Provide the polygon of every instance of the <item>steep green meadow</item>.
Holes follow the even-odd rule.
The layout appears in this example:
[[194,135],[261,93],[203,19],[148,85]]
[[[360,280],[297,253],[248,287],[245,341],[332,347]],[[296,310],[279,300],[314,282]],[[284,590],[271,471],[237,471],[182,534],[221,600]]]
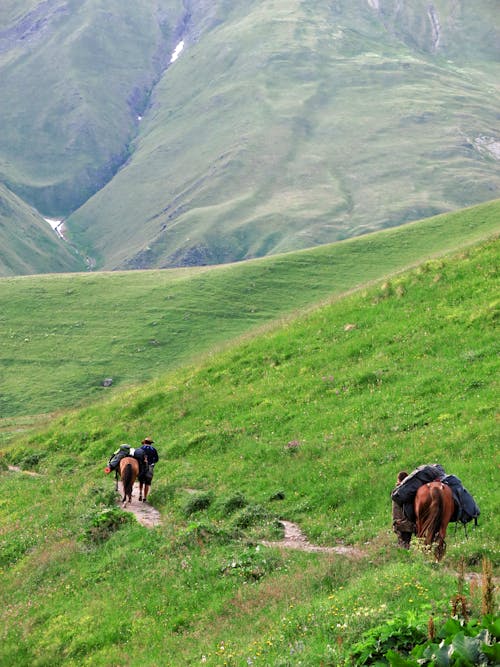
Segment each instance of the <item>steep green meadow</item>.
[[[334,298],[358,286],[394,273],[428,258],[483,239],[500,230],[500,199],[483,205],[332,245],[223,267],[159,271],[36,276],[0,279],[0,335],[1,339],[0,412],[2,428],[10,430],[13,416],[18,427],[20,417],[49,413],[90,400],[98,400],[129,385],[156,377],[161,373],[217,348],[234,338],[325,299]],[[102,388],[102,380],[113,378],[113,387]]]
[[[0,664],[16,666],[206,665],[344,665],[349,648],[365,630],[392,619],[424,628],[432,613],[438,626],[451,612],[450,599],[458,590],[456,571],[461,558],[468,571],[478,571],[484,554],[498,566],[498,422],[498,240],[490,240],[448,256],[428,260],[408,271],[361,289],[212,356],[79,411],[63,413],[46,428],[3,447],[3,461],[27,470],[1,472],[0,561],[2,584],[0,614]],[[414,545],[410,552],[400,552],[390,531],[390,493],[397,470],[435,461],[461,478],[482,509],[478,528],[465,534],[449,529],[447,558],[437,567]],[[150,502],[161,510],[164,525],[153,530],[142,527],[113,507],[113,482],[101,472],[107,456],[121,442],[137,443],[145,434],[154,436],[161,454]],[[357,545],[365,555],[356,561],[341,555],[280,550],[260,542],[280,536],[279,517],[297,522],[312,542],[323,545]],[[466,582],[464,590],[476,616],[481,612],[477,588]]]

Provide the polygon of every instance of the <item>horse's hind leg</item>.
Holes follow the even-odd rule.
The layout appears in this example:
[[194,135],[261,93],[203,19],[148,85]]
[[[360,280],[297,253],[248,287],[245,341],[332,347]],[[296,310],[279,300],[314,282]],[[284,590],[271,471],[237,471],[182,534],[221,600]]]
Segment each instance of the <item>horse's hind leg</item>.
[[140,482],[139,489],[139,501],[142,501],[143,495],[143,484],[144,483]]
[[446,543],[444,537],[439,533],[436,537],[435,544],[435,548],[434,555],[435,553],[436,562],[440,562],[444,555],[446,550]]

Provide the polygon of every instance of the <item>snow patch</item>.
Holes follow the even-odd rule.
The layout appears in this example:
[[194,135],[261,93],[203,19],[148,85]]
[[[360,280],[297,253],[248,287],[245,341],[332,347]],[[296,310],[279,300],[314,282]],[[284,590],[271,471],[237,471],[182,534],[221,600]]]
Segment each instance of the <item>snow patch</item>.
[[184,40],[181,40],[177,45],[174,50],[171,56],[170,63],[172,63],[176,61],[183,50],[184,48]]
[[61,219],[43,218],[51,227],[62,240],[66,240],[64,236],[64,221],[65,220]]

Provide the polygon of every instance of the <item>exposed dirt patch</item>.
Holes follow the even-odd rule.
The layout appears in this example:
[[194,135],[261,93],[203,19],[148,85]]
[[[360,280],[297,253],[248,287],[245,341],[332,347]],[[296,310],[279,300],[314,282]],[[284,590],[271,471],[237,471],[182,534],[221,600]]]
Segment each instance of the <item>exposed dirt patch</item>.
[[40,476],[39,473],[27,470],[24,470],[17,466],[13,466],[9,465],[7,469],[11,472],[21,473],[30,476],[36,477]]
[[366,554],[362,551],[354,547],[342,546],[333,546],[329,547],[316,545],[311,544],[304,535],[299,527],[295,524],[291,522],[282,520],[280,523],[283,525],[285,533],[283,541],[266,541],[262,543],[266,546],[291,549],[296,549],[309,552],[333,553],[356,559],[363,558]]

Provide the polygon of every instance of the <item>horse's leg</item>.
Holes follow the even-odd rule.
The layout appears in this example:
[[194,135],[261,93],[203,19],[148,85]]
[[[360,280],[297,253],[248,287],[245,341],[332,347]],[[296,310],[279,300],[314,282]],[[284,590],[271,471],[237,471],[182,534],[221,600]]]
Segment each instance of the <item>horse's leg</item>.
[[140,482],[139,485],[139,501],[142,501],[143,497],[143,482]]
[[436,536],[435,541],[436,545],[435,550],[435,554],[436,562],[441,561],[445,553],[446,549],[446,543],[445,539],[446,533],[446,527],[440,529]]
[[149,493],[150,487],[150,485],[146,484],[145,483],[144,490],[144,495],[143,499],[145,503],[146,501]]

